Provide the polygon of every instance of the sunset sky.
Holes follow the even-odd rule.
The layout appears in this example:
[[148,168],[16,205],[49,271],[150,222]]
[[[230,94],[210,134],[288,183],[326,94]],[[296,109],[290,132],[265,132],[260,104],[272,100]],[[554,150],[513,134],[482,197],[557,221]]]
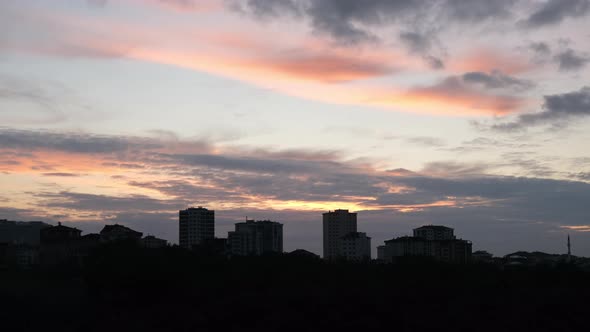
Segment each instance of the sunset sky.
[[301,248],[321,253],[321,213],[340,208],[358,212],[359,231],[368,232],[374,248],[390,238],[411,234],[411,229],[428,223],[452,226],[458,236],[474,242],[474,250],[486,250],[501,255],[518,250],[565,253],[567,233],[571,234],[573,254],[590,256],[590,0],[60,0],[1,0],[0,5],[0,219],[59,221],[93,233],[107,223],[118,223],[178,243],[178,209],[199,205],[216,210],[216,235],[223,238],[235,223],[246,218],[271,219],[285,224],[285,250]]

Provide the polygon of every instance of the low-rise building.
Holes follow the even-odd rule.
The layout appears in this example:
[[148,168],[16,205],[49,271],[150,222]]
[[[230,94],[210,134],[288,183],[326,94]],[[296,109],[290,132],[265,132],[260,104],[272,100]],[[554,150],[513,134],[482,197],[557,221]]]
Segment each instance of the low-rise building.
[[384,246],[378,247],[378,259],[385,262],[393,262],[397,257],[418,256],[432,257],[439,261],[453,263],[465,263],[471,260],[472,242],[456,238],[453,229],[443,226],[438,226],[428,225],[413,230],[414,237],[405,236],[386,241]]
[[133,230],[125,226],[117,224],[112,225],[105,225],[103,229],[101,230],[100,235],[101,242],[107,242],[130,241],[134,241],[139,242],[142,237],[143,233]]
[[228,252],[228,239],[222,238],[215,238],[211,239],[205,239],[198,245],[192,246],[195,253],[205,256],[227,256]]
[[438,240],[430,241],[430,255],[439,261],[451,263],[456,263],[463,264],[467,263],[471,261],[472,249],[472,244],[470,241],[459,239],[454,239],[450,240]]
[[30,245],[25,243],[18,244],[12,244],[6,247],[6,260],[7,266],[10,266],[22,269],[27,269],[32,268],[38,266],[40,262],[39,255],[39,247]]
[[286,254],[290,257],[305,259],[309,259],[318,260],[320,259],[320,256],[312,252],[302,249],[297,249],[293,251],[292,251]]
[[8,265],[8,255],[7,257],[8,252],[8,248],[9,244],[7,243],[0,243],[0,269],[3,269],[7,267]]
[[493,255],[487,251],[479,250],[472,253],[472,260],[473,262],[484,263],[492,263],[493,261]]
[[41,264],[46,265],[71,264],[80,264],[80,246],[81,230],[71,227],[63,226],[60,222],[58,225],[42,229],[40,235],[40,258]]
[[141,246],[145,248],[152,249],[157,249],[161,248],[166,247],[168,243],[166,240],[158,238],[152,235],[148,235],[148,236],[142,238],[141,241]]

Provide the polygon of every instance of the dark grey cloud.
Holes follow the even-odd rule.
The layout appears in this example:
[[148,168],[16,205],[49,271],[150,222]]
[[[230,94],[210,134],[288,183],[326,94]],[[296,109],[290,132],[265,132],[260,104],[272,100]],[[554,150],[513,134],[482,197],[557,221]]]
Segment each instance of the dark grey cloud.
[[523,49],[531,54],[531,59],[532,63],[539,65],[543,65],[547,63],[556,60],[552,56],[552,48],[549,43],[545,42],[529,42]]
[[44,173],[41,175],[48,177],[78,177],[83,176],[82,174],[72,173],[59,172],[55,172],[53,173]]
[[577,91],[561,94],[544,96],[543,110],[541,112],[521,114],[517,117],[515,121],[509,122],[497,123],[492,125],[490,129],[502,131],[511,131],[520,130],[531,126],[544,125],[548,124],[553,125],[563,125],[575,118],[582,118],[590,116],[590,87],[584,87]]
[[187,154],[185,155],[171,155],[170,157],[183,164],[195,166],[205,167],[262,173],[299,173],[312,172],[321,169],[332,169],[346,166],[334,161],[316,161],[273,158],[248,157],[244,156],[230,156],[206,154]]
[[305,3],[303,1],[291,0],[277,0],[273,1],[259,0],[248,0],[244,1],[236,0],[226,0],[226,3],[233,9],[245,13],[253,14],[259,17],[277,17],[285,15],[293,15],[298,16],[303,15]]
[[360,27],[360,25],[378,25],[390,22],[397,19],[402,15],[412,14],[417,8],[422,6],[420,3],[397,0],[370,0],[361,2],[352,0],[329,0],[325,1],[315,0],[311,0],[306,10],[306,14],[310,20],[314,28],[319,31],[325,32],[337,39],[337,40],[354,43],[367,40],[372,40],[376,38],[369,28]]
[[474,108],[482,108],[493,109],[497,111],[515,111],[520,109],[525,99],[520,94],[534,84],[508,76],[497,72],[493,72],[489,74],[481,73],[468,73],[464,75],[456,76],[449,76],[438,82],[429,86],[418,86],[409,90],[409,94],[414,94],[439,95],[445,98],[451,97],[455,97]]
[[411,53],[421,55],[426,63],[433,69],[440,69],[444,68],[444,63],[441,58],[432,54],[433,47],[441,48],[438,41],[435,36],[435,33],[426,33],[424,34],[410,31],[400,32],[399,39],[406,46]]
[[532,52],[532,62],[539,64],[545,64],[550,62],[555,63],[561,72],[576,71],[582,69],[590,62],[590,53],[585,52],[581,52],[570,47],[572,43],[569,39],[559,39],[552,48],[547,42],[536,42],[530,43],[527,47],[528,50]]
[[497,163],[498,167],[520,167],[529,176],[544,178],[556,177],[557,173],[547,162],[547,160],[543,160],[535,156],[535,152],[522,150],[515,152],[506,152],[501,155],[501,162]]
[[[18,112],[13,112],[8,108],[12,105],[3,105],[4,111],[0,115],[0,119],[5,118],[4,121],[15,121],[14,118],[29,122],[38,123],[52,123],[61,122],[67,119],[67,116],[63,109],[62,104],[54,91],[56,87],[50,89],[36,82],[16,77],[11,77],[0,74],[0,103],[5,102],[23,102],[35,105],[39,112],[28,116],[21,110]],[[6,113],[6,117],[2,116]]]
[[[344,43],[356,43],[364,41],[373,41],[377,39],[371,28],[396,23],[402,23],[408,26],[414,26],[420,22],[431,22],[436,21],[473,23],[486,21],[490,19],[502,19],[512,16],[511,11],[515,1],[501,0],[494,1],[480,0],[449,0],[437,1],[433,0],[419,1],[395,0],[285,0],[276,1],[254,0],[226,0],[232,8],[236,8],[242,12],[265,17],[275,17],[287,15],[300,17],[307,20],[316,31],[325,33]],[[425,17],[436,18],[429,21]]]
[[451,177],[449,178],[472,176],[484,174],[491,168],[489,164],[477,163],[465,163],[449,161],[440,161],[438,162],[430,162],[426,164],[420,173],[427,174],[432,176]]
[[[131,181],[127,183],[131,186],[155,190],[169,197],[174,197],[177,199],[181,199],[195,202],[214,201],[222,197],[228,202],[244,202],[248,201],[247,197],[242,193],[232,192],[228,190],[227,185],[223,187],[223,179],[215,179],[208,177],[209,185],[201,183],[197,183],[186,180],[152,181]],[[209,184],[214,184],[219,187],[213,187]]]
[[150,211],[155,212],[165,210],[175,210],[180,206],[188,204],[185,200],[164,200],[156,199],[143,195],[132,195],[119,197],[113,196],[62,191],[55,193],[39,193],[35,196],[40,200],[38,205],[48,208],[59,208],[84,211],[102,212],[107,213],[121,211]]
[[400,40],[406,44],[410,50],[417,53],[426,52],[430,50],[432,46],[431,36],[414,32],[404,32],[400,33]]
[[498,71],[493,71],[489,73],[477,72],[471,72],[463,74],[462,78],[464,82],[472,84],[477,84],[487,89],[506,89],[516,91],[524,91],[530,89],[535,85],[532,81],[520,79],[504,74]]
[[537,27],[556,24],[560,23],[567,18],[578,18],[587,15],[590,11],[590,0],[549,0],[542,3],[539,8],[528,17],[525,22],[528,27]]
[[551,48],[547,43],[543,42],[532,42],[534,43],[530,43],[529,48],[538,55],[541,56],[547,56],[551,54]]
[[128,137],[106,136],[87,134],[63,133],[58,133],[39,131],[29,131],[0,128],[0,147],[7,149],[33,150],[44,149],[76,153],[111,153],[131,151],[135,149],[155,149],[164,146],[150,139]]
[[507,18],[512,16],[512,8],[518,1],[501,0],[491,1],[475,0],[477,1],[467,0],[447,0],[442,5],[447,7],[448,14],[452,19],[460,21],[479,22],[491,19],[498,19]]
[[568,48],[555,55],[554,60],[559,65],[559,70],[564,71],[573,71],[578,70],[586,66],[590,61],[590,55],[586,53],[581,53],[577,52],[570,48]]
[[130,169],[144,169],[145,167],[144,165],[135,163],[119,162],[103,162],[102,165],[108,167],[112,167]]
[[[564,212],[566,207],[573,207],[585,197],[590,195],[590,192],[585,192],[590,188],[590,184],[585,183],[537,178],[528,178],[472,175],[467,177],[444,178],[438,177],[407,177],[396,179],[401,183],[411,186],[421,191],[453,197],[479,197],[491,199],[499,199],[516,201],[534,206],[531,202],[539,201],[548,197],[555,198]],[[587,209],[579,205],[575,208],[580,215]],[[572,201],[567,201],[568,197],[578,197]],[[562,189],[565,197],[558,197]],[[462,167],[469,171],[469,165]],[[560,212],[550,212],[555,216]]]
[[578,172],[580,173],[575,173],[571,175],[572,178],[577,179],[584,181],[590,181],[590,172]]
[[425,55],[423,58],[426,63],[433,69],[441,69],[445,67],[443,60],[441,60],[441,59],[431,55]]
[[527,137],[516,137],[508,139],[500,139],[484,137],[478,137],[471,140],[463,141],[460,145],[446,149],[448,151],[462,153],[489,151],[508,150],[512,151],[513,150],[523,151],[525,149],[537,148],[541,146],[541,144],[534,142],[527,142]]

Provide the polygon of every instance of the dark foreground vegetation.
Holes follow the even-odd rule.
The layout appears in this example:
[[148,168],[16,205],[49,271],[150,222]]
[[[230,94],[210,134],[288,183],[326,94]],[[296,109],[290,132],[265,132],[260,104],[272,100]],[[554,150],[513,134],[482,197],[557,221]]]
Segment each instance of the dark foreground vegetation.
[[492,265],[445,265],[411,259],[393,265],[367,264],[326,263],[312,257],[281,256],[234,259],[230,260],[200,255],[176,248],[148,250],[124,246],[101,247],[88,258],[84,268],[55,268],[50,270],[0,271],[0,322],[2,331],[173,331],[316,331],[323,330],[394,331],[443,330],[466,331],[588,331],[590,312],[590,274],[566,265],[547,267],[505,270]]

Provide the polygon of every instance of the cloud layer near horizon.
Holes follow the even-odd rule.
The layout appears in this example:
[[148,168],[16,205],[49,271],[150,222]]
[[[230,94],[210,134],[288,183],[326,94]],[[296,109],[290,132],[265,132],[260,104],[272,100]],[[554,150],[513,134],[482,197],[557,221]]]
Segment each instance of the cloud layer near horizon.
[[[361,211],[367,227],[374,230],[377,240],[392,236],[374,227],[391,221],[385,228],[401,232],[420,223],[443,223],[462,228],[473,236],[483,236],[478,230],[482,227],[529,227],[536,232],[559,231],[565,227],[584,226],[590,192],[590,183],[492,175],[485,169],[450,163],[433,164],[418,172],[403,170],[379,170],[370,164],[347,161],[344,155],[337,151],[275,150],[223,147],[207,141],[166,140],[150,137],[133,137],[2,129],[0,133],[1,170],[5,179],[20,178],[25,182],[6,182],[0,206],[13,206],[11,212],[3,208],[8,217],[55,219],[79,223],[100,222],[122,222],[153,233],[162,232],[175,241],[174,224],[176,211],[193,204],[207,206],[219,211],[221,230],[229,230],[231,223],[246,215],[264,218],[271,216],[288,221],[295,237],[311,231],[304,227],[319,218],[321,211],[339,208]],[[11,192],[27,197],[24,201],[17,201]]]
[[[94,231],[98,224],[119,222],[176,240],[176,210],[195,204],[217,209],[220,235],[246,216],[286,222],[287,248],[303,247],[320,251],[320,212],[341,207],[361,212],[363,229],[373,236],[374,245],[424,223],[449,224],[481,248],[499,251],[524,248],[559,251],[564,232],[587,238],[589,158],[585,148],[588,137],[590,53],[588,0],[495,1],[473,0],[273,0],[56,0],[52,1],[10,0],[0,1],[0,124],[0,217],[70,221]],[[580,251],[590,254],[590,247],[580,244]]]

